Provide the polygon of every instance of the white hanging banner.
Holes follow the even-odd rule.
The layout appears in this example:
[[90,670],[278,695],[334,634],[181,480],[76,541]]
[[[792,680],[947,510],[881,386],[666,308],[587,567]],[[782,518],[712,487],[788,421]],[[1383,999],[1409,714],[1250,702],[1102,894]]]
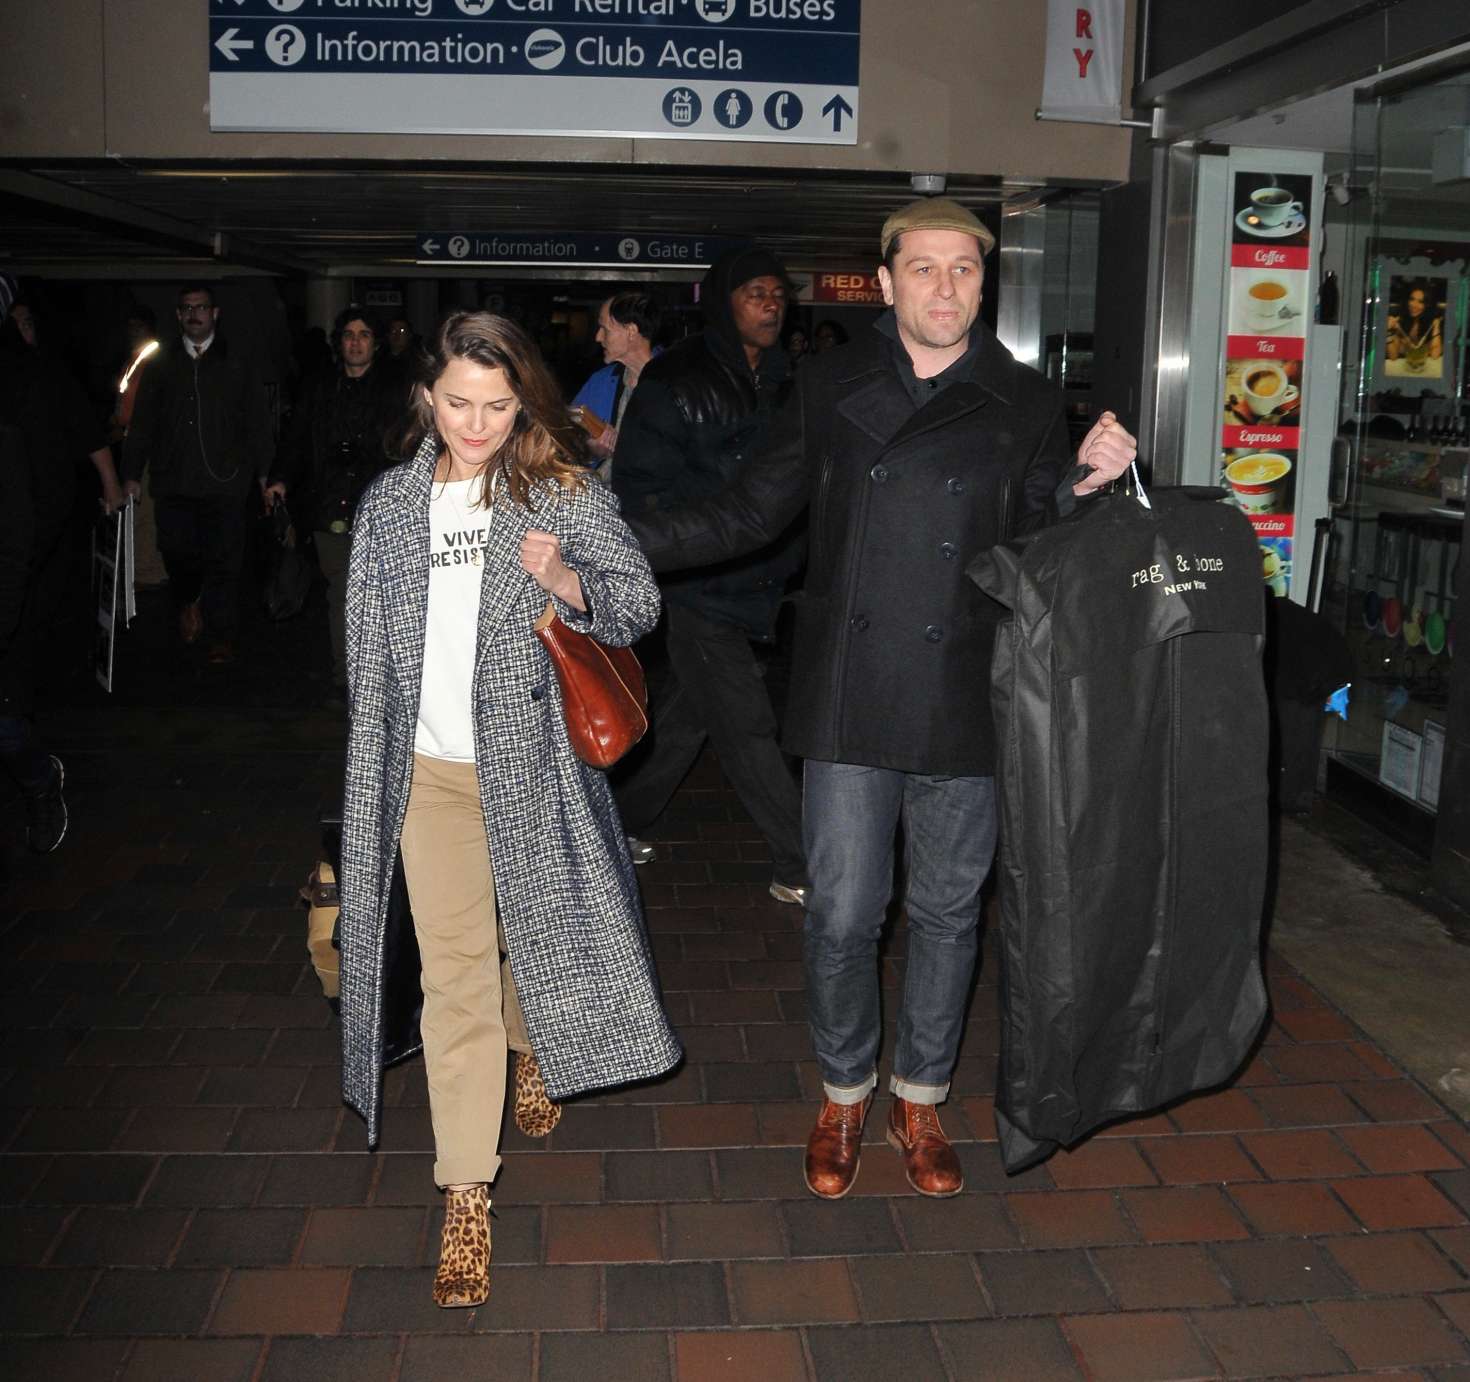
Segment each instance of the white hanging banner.
[[1073,0],[1048,0],[1047,48],[1041,114],[1057,119],[1117,120],[1121,117],[1125,8],[1125,0],[1090,0],[1082,5]]

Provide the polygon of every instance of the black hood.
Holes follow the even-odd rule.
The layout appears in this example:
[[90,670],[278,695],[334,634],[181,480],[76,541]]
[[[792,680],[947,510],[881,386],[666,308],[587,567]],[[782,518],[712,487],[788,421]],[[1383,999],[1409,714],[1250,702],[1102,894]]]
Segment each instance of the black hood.
[[[769,276],[779,277],[790,288],[790,279],[783,264],[776,255],[760,246],[752,244],[727,250],[716,259],[707,272],[701,284],[700,304],[705,320],[705,336],[712,350],[729,361],[746,364],[744,348],[736,329],[730,302],[731,294],[742,284],[754,278]],[[785,358],[785,352],[777,347],[764,351],[759,372],[766,375],[776,357]]]

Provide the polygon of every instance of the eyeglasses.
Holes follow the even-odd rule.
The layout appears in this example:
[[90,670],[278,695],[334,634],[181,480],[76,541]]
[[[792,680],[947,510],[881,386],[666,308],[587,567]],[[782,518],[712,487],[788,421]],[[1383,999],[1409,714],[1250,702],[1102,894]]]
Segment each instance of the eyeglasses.
[[178,316],[206,315],[215,309],[209,304],[187,304],[178,306],[177,311]]

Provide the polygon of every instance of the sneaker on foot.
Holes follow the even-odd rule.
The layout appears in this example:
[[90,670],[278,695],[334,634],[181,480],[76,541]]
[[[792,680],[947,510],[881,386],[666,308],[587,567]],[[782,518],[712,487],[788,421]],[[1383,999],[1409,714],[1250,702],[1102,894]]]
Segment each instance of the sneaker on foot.
[[38,792],[26,796],[27,824],[27,843],[32,851],[42,854],[53,852],[61,843],[68,828],[68,814],[63,795],[64,769],[60,759],[52,755],[50,761],[53,770],[51,782]]
[[808,886],[793,886],[774,881],[770,884],[769,891],[770,896],[779,902],[796,905],[805,906],[810,890]]
[[655,846],[628,834],[627,841],[631,857],[635,865],[640,865],[652,862],[657,858],[657,852]]

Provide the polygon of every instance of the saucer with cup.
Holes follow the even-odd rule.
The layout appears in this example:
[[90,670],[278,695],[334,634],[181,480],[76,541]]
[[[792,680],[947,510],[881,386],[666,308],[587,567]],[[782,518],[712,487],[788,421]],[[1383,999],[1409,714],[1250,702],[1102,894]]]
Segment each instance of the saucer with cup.
[[1306,223],[1303,205],[1289,189],[1275,186],[1256,188],[1250,195],[1250,204],[1239,212],[1235,219],[1238,227],[1249,234],[1270,238],[1279,238],[1295,234],[1304,229]]

